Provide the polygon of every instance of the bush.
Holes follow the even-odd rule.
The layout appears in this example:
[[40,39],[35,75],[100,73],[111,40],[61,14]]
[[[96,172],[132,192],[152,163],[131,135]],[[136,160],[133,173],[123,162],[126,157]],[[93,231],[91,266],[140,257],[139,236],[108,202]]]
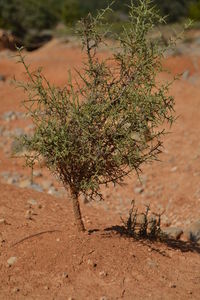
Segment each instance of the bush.
[[48,29],[52,28],[56,24],[58,20],[58,16],[53,8],[52,4],[54,0],[40,1],[42,0],[10,0],[8,1],[0,0],[0,21],[1,27],[11,30],[13,35],[18,38],[20,44],[25,45],[23,46],[28,47],[35,42],[40,34],[40,30]]
[[189,14],[190,18],[196,21],[199,21],[200,19],[200,1],[196,1],[196,3],[191,3],[190,7],[189,8]]
[[100,190],[100,185],[116,184],[121,183],[125,177],[133,171],[139,174],[142,164],[156,160],[162,149],[162,138],[165,133],[164,126],[166,122],[173,123],[173,116],[174,98],[168,94],[170,83],[158,84],[157,75],[163,71],[161,60],[166,49],[161,47],[159,42],[154,42],[148,38],[149,32],[158,23],[163,23],[163,19],[158,15],[157,10],[150,8],[151,0],[141,0],[138,7],[131,5],[129,15],[129,25],[119,39],[120,47],[115,50],[112,57],[113,65],[107,60],[98,59],[98,48],[104,41],[105,32],[101,32],[100,28],[104,26],[104,16],[109,9],[102,11],[94,19],[90,14],[80,22],[79,33],[81,35],[83,48],[87,56],[87,60],[84,65],[83,72],[77,74],[79,78],[77,87],[73,86],[70,76],[66,87],[62,89],[51,85],[39,71],[31,74],[20,49],[19,56],[20,60],[25,66],[29,81],[21,84],[28,95],[28,99],[24,103],[35,124],[36,128],[34,135],[30,137],[24,136],[22,142],[30,152],[26,157],[27,164],[32,167],[43,158],[48,168],[63,182],[64,186],[70,189],[76,222],[79,230],[84,230],[79,204],[79,198],[81,194],[94,200],[96,196],[102,197]]

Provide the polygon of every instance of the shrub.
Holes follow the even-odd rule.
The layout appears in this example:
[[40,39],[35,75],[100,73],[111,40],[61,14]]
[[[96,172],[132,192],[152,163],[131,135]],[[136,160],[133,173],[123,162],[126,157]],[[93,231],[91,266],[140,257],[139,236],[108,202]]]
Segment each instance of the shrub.
[[158,155],[162,150],[162,138],[165,133],[166,122],[173,123],[173,114],[174,100],[172,96],[168,94],[170,83],[159,83],[157,76],[163,70],[161,62],[166,48],[161,47],[159,41],[155,42],[148,38],[149,31],[154,28],[155,24],[164,22],[155,9],[151,7],[151,0],[141,0],[139,6],[130,5],[129,26],[124,29],[123,35],[119,39],[120,47],[116,48],[110,60],[103,60],[98,57],[99,46],[104,42],[105,32],[101,32],[100,28],[104,26],[104,16],[110,8],[101,11],[94,19],[90,14],[80,22],[79,33],[82,38],[83,49],[88,56],[82,72],[77,72],[78,80],[77,87],[73,85],[70,76],[66,87],[62,89],[51,85],[42,74],[40,70],[32,75],[25,62],[21,50],[19,50],[19,58],[24,65],[29,78],[29,82],[20,84],[28,94],[28,99],[24,101],[24,105],[31,116],[36,127],[34,135],[30,137],[24,136],[22,142],[30,152],[26,157],[27,165],[32,166],[43,158],[48,168],[63,182],[64,186],[70,189],[76,223],[80,232],[85,230],[82,220],[78,197],[82,194],[94,200],[97,195],[101,197],[100,185],[120,184],[127,175],[134,171],[138,174],[143,164],[157,160]]
[[10,0],[8,1],[0,0],[0,24],[2,28],[8,29],[19,39],[19,43],[27,47],[36,40],[41,30],[46,29],[50,29],[56,24],[58,20],[58,16],[52,6],[53,0],[42,1],[40,0]]
[[195,3],[191,3],[189,9],[189,14],[190,18],[196,21],[199,21],[200,19],[200,1],[196,1]]

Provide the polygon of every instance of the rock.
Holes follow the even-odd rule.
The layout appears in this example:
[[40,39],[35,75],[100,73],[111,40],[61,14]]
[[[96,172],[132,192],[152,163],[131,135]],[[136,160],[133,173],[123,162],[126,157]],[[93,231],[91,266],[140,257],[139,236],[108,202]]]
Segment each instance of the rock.
[[171,288],[176,288],[176,285],[172,283],[170,283],[169,286]]
[[0,74],[0,81],[4,81],[3,82],[7,79],[6,78],[5,76]]
[[184,232],[184,235],[188,241],[196,242],[200,242],[200,220],[196,222],[195,222],[188,227]]
[[187,80],[188,79],[190,75],[190,71],[189,70],[185,70],[182,75],[182,79],[185,80]]
[[12,132],[12,133],[15,137],[19,137],[25,135],[25,133],[24,129],[20,128],[15,128]]
[[13,111],[7,111],[9,112],[5,112],[2,116],[2,119],[5,121],[9,122],[15,120],[16,120],[17,117],[15,112]]
[[53,186],[49,189],[48,190],[48,194],[58,197],[60,196],[59,191]]
[[6,220],[2,218],[1,220],[0,218],[0,226],[2,224],[6,225],[7,224]]
[[100,300],[107,300],[109,299],[105,296],[100,297]]
[[97,265],[97,264],[90,259],[89,258],[87,262],[88,264],[89,265],[95,268]]
[[43,192],[43,188],[38,184],[34,183],[31,183],[30,188],[38,192]]
[[16,263],[17,259],[17,257],[10,257],[7,261],[9,267]]
[[158,264],[154,261],[150,259],[148,259],[147,261],[147,265],[148,264],[150,268],[157,268],[158,266]]
[[51,188],[53,185],[54,184],[50,181],[46,180],[41,182],[41,187],[42,185],[43,189],[47,190]]
[[32,220],[33,211],[31,210],[27,210],[25,214],[25,218],[28,220]]
[[171,168],[171,172],[173,172],[173,173],[177,171],[178,167],[177,166],[173,166],[175,167]]
[[20,291],[21,290],[17,287],[16,286],[13,290],[14,293],[16,293]]
[[172,238],[178,240],[183,233],[183,230],[181,228],[173,227],[167,227],[169,228],[164,228],[163,227],[162,232],[165,234],[170,238]]
[[30,199],[26,202],[29,204],[34,206],[37,205],[37,201],[33,199]]
[[41,171],[39,170],[34,170],[33,172],[33,176],[36,177],[42,177],[43,175]]
[[138,214],[136,217],[136,224],[139,225],[143,225],[145,222],[145,215],[143,214]]
[[63,278],[68,278],[69,277],[67,272],[64,272],[62,275]]
[[100,271],[99,274],[100,277],[106,277],[108,274],[104,271]]
[[25,179],[21,181],[18,183],[18,186],[21,188],[27,188],[31,186],[31,180],[29,179]]
[[171,221],[165,216],[162,216],[161,219],[161,224],[165,226],[165,227],[169,227],[171,225]]
[[144,188],[142,187],[136,187],[134,190],[135,194],[140,194],[144,192]]

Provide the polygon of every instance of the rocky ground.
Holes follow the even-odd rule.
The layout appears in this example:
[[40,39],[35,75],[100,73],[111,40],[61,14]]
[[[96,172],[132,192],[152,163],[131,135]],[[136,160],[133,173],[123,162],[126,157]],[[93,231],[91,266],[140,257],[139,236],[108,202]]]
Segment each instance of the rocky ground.
[[[89,234],[77,235],[68,194],[46,169],[36,168],[31,177],[31,171],[23,166],[23,160],[12,158],[12,151],[17,146],[14,137],[34,130],[32,123],[26,116],[20,103],[25,95],[11,83],[14,75],[19,79],[24,79],[23,67],[16,63],[15,53],[8,50],[0,51],[0,221],[0,299],[108,299],[199,299],[200,291],[200,187],[199,183],[200,173],[200,143],[199,139],[200,121],[200,94],[199,90],[200,78],[200,33],[195,31],[188,39],[188,43],[180,44],[175,52],[170,54],[163,63],[174,73],[182,73],[181,79],[174,84],[171,90],[176,100],[176,114],[179,116],[169,135],[165,137],[164,144],[165,148],[159,162],[144,167],[140,182],[134,174],[127,179],[123,187],[113,187],[103,190],[105,201],[88,203],[86,198],[82,200],[83,217]],[[52,83],[62,86],[66,83],[67,69],[75,67],[80,68],[84,57],[78,43],[54,40],[41,49],[27,54],[27,61],[34,67],[43,66],[43,72]],[[132,198],[141,213],[149,203],[152,213],[162,214],[162,230],[168,234],[170,238],[162,242],[154,242],[146,240],[137,240],[123,235],[119,228],[122,224],[120,217],[127,218]],[[162,75],[162,80],[170,79],[170,76]],[[102,55],[106,55],[106,50],[102,48]]]

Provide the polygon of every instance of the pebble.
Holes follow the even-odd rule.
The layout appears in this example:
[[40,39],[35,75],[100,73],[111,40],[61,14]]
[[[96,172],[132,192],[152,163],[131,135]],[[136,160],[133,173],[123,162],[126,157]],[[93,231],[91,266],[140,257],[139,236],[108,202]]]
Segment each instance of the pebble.
[[176,288],[176,285],[172,283],[170,283],[169,286],[171,288]]
[[41,185],[43,188],[43,189],[47,190],[51,188],[53,185],[54,184],[50,181],[46,180],[42,182]]
[[29,220],[32,220],[32,216],[33,214],[32,210],[27,210],[25,214],[25,218]]
[[191,224],[184,232],[184,236],[185,236],[187,240],[194,242],[200,243],[200,220],[198,221],[197,221]]
[[67,272],[64,272],[62,276],[64,278],[68,278],[69,277]]
[[30,199],[26,202],[29,204],[34,206],[37,205],[37,201],[33,199]]
[[34,183],[31,183],[30,188],[38,192],[43,192],[43,188],[38,184]]
[[4,75],[0,74],[0,81],[5,81],[6,79],[6,77]]
[[49,287],[47,286],[44,287],[45,290],[49,290]]
[[101,296],[99,300],[107,300],[109,299],[105,296],[102,296],[102,298]]
[[185,80],[187,80],[188,79],[190,75],[190,71],[189,70],[185,70],[182,75],[182,79]]
[[168,237],[178,240],[183,233],[183,230],[181,228],[175,227],[167,227],[169,228],[163,228],[162,231],[165,235],[166,234]]
[[90,259],[89,258],[87,262],[88,264],[89,265],[95,268],[97,265],[97,264]]
[[42,177],[43,175],[41,171],[39,170],[34,170],[33,172],[33,176],[36,177]]
[[106,277],[108,275],[107,272],[103,271],[100,271],[99,274],[100,277]]
[[18,257],[13,257],[15,256],[11,257],[7,260],[7,262],[9,267],[12,266],[15,262],[16,264],[17,258]]
[[144,188],[142,187],[136,187],[134,190],[135,194],[142,194],[144,192]]
[[175,167],[171,168],[171,172],[176,172],[178,168],[176,165]]
[[31,183],[31,180],[29,179],[25,179],[21,181],[18,183],[19,188],[20,187],[21,188],[25,188],[30,187]]
[[1,220],[0,218],[0,224],[4,224],[5,225],[6,224],[6,220],[2,218]]
[[14,293],[19,292],[21,290],[17,287],[16,286],[13,290]]

